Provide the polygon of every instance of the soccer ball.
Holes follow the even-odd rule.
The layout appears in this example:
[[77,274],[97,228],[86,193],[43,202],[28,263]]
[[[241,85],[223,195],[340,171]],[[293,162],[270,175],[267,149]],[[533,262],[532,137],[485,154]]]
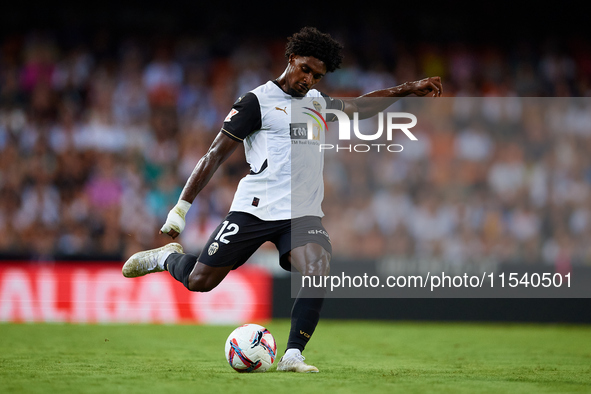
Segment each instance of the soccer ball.
[[231,333],[226,341],[225,348],[225,355],[231,367],[238,372],[266,372],[272,365],[276,356],[276,345],[275,340],[271,333],[265,327],[255,324],[246,324],[237,328]]

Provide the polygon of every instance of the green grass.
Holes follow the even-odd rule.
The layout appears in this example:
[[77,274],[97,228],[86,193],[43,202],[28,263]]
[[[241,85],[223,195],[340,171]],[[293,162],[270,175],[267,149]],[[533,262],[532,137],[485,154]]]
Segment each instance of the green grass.
[[[234,327],[206,326],[120,325],[0,324],[0,392],[149,393],[217,393],[355,393],[395,392],[438,393],[540,393],[591,392],[591,326],[471,324],[375,322],[331,321],[323,320],[305,353],[308,362],[320,368],[320,374],[299,374],[276,372],[274,366],[269,372],[261,374],[238,374],[227,365],[223,353],[225,339]],[[277,341],[282,354],[289,326],[288,321],[280,320],[267,324]]]

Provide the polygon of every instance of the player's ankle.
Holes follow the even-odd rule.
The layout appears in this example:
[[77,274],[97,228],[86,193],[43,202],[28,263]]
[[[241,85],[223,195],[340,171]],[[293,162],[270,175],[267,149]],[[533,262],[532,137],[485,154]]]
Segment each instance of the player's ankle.
[[301,352],[299,349],[295,348],[289,348],[291,349],[287,349],[284,355],[285,358],[289,358],[297,356],[301,356]]
[[168,264],[166,263],[166,259],[174,252],[170,251],[165,253],[160,257],[160,258],[158,262],[158,266],[162,269],[166,271],[168,271]]

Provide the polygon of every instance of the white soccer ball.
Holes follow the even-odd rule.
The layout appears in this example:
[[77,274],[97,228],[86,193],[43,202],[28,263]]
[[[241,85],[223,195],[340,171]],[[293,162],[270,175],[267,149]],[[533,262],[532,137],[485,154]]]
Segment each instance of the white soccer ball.
[[276,356],[276,343],[274,338],[270,332],[265,327],[255,324],[245,324],[235,329],[229,336],[225,345],[225,355],[231,367],[238,372],[265,372],[272,366]]

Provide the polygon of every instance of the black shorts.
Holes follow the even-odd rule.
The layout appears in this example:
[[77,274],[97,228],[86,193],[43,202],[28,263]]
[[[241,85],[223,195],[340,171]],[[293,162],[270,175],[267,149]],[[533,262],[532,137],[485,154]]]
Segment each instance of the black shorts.
[[229,213],[224,220],[213,232],[197,260],[206,265],[216,267],[224,267],[231,266],[235,269],[243,265],[254,252],[264,243],[268,241],[273,242],[279,251],[281,267],[288,271],[292,270],[287,258],[290,251],[295,248],[310,243],[318,244],[332,255],[332,249],[329,237],[321,222],[321,217],[307,216],[299,218],[273,221],[264,221],[248,213],[235,211]]

